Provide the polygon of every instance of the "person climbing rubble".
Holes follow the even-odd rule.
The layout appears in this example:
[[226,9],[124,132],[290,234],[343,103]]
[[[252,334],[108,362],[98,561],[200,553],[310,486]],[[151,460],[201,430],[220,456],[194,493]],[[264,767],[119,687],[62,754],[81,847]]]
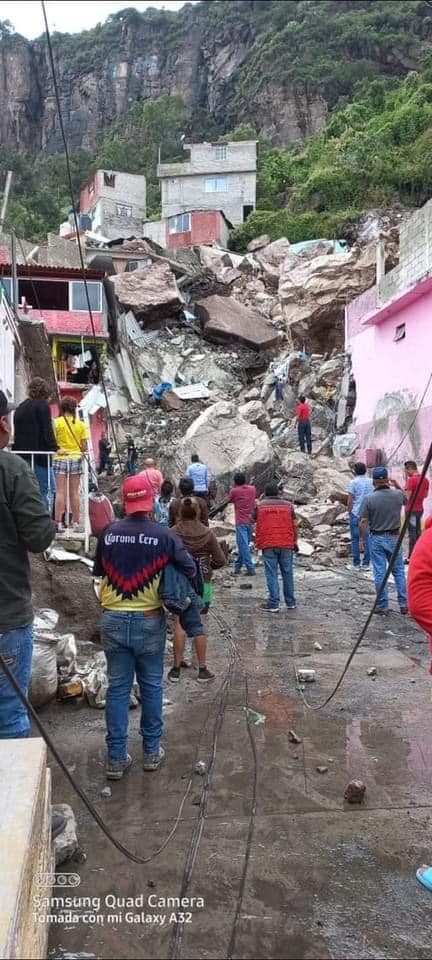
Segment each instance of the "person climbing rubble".
[[311,413],[310,406],[306,401],[306,397],[302,395],[299,399],[296,409],[296,418],[298,433],[298,437],[300,449],[303,453],[307,450],[308,454],[312,454],[311,420],[310,422]]
[[[16,406],[9,402],[4,393],[0,390],[0,527],[2,534],[0,544],[0,579],[2,587],[0,610],[0,652],[23,692],[27,697],[31,672],[33,644],[33,615],[29,559],[28,553],[40,553],[47,549],[55,537],[55,525],[48,513],[35,475],[21,457],[6,450],[11,438],[10,413]],[[6,676],[0,668],[0,739],[20,739],[29,737],[31,727],[27,710],[15,693]],[[53,839],[59,835],[67,824],[65,818],[59,814],[52,814],[51,829]]]
[[127,434],[126,437],[127,442],[126,465],[126,469],[128,476],[132,476],[136,474],[136,468],[138,457],[138,452],[134,441],[131,434]]
[[113,780],[121,779],[133,761],[127,751],[130,695],[135,674],[140,688],[142,707],[140,733],[143,739],[143,770],[155,771],[165,756],[161,744],[162,728],[162,693],[166,624],[162,601],[159,595],[159,585],[164,568],[171,562],[191,580],[197,575],[195,562],[176,535],[153,521],[154,492],[148,476],[141,474],[124,480],[122,490],[125,519],[109,524],[99,537],[93,573],[101,579],[99,598],[102,609],[101,637],[108,668],[108,688],[106,700],[107,758],[106,777]]

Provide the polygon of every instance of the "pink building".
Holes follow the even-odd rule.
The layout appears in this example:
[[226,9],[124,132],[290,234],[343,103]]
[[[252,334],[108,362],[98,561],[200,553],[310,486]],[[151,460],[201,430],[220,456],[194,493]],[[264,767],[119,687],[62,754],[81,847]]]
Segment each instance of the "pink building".
[[[393,475],[401,479],[404,460],[414,459],[421,468],[432,438],[432,394],[431,367],[432,345],[432,271],[425,258],[429,257],[428,248],[422,250],[421,218],[427,226],[432,212],[428,205],[415,214],[405,229],[404,244],[401,237],[401,258],[399,266],[379,279],[378,285],[366,291],[346,308],[345,323],[346,349],[351,355],[352,371],[356,386],[356,403],[353,423],[361,446],[357,454],[360,459],[367,451],[380,450]],[[407,234],[411,233],[415,218],[417,234],[409,248],[411,256],[407,258]],[[432,511],[432,496],[426,508]]]
[[[89,314],[82,270],[68,267],[51,267],[40,265],[26,265],[18,264],[15,296],[19,316],[27,320],[42,320],[47,334],[59,397],[73,396],[79,404],[85,395],[100,380],[100,368],[107,351],[109,337],[108,333],[107,312],[103,283],[104,271],[93,269],[86,269],[87,288],[93,317],[94,333]],[[11,266],[0,249],[0,271],[3,288],[8,298],[12,302],[13,284]],[[96,454],[105,414],[102,409],[90,416],[90,423],[93,448]],[[55,405],[52,412],[57,415],[58,410]]]
[[214,241],[224,247],[228,247],[229,231],[231,226],[221,210],[193,210],[170,217],[166,221],[166,232],[165,245],[169,248],[187,247],[197,245],[211,245]]

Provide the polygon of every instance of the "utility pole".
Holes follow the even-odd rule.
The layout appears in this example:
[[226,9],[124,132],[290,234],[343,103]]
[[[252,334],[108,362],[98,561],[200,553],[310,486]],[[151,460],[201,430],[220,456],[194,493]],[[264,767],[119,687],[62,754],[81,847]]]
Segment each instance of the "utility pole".
[[4,194],[3,199],[2,207],[0,215],[0,233],[2,232],[8,203],[10,189],[12,178],[12,172],[10,169],[7,174]]
[[16,241],[15,231],[13,229],[11,232],[11,248],[12,270],[12,307],[15,314],[17,317],[17,296],[18,292],[17,273]]

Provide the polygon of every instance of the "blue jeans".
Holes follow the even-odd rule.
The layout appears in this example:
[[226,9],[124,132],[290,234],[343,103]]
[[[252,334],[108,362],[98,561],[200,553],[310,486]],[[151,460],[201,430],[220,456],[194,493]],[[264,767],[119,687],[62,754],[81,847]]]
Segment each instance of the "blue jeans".
[[[56,489],[54,473],[53,469],[54,468],[35,464],[34,468],[34,472],[38,481],[42,498],[49,513],[51,514],[52,512]],[[48,482],[48,476],[49,478],[49,485]]]
[[310,420],[298,420],[298,436],[300,448],[303,453],[307,447],[307,453],[312,453],[311,425]]
[[[31,673],[33,641],[33,624],[28,625],[0,634],[0,653],[16,679],[22,691],[27,695]],[[30,732],[30,722],[26,709],[17,696],[0,666],[0,739],[28,737]]]
[[278,607],[280,598],[279,592],[278,573],[278,568],[280,569],[282,577],[285,603],[289,606],[295,605],[293,570],[293,550],[289,548],[269,548],[263,550],[263,556],[266,579],[269,595],[268,602],[270,606]]
[[148,617],[139,612],[103,612],[101,635],[108,668],[108,688],[106,702],[107,747],[110,760],[125,760],[127,755],[129,700],[135,673],[140,690],[142,706],[140,731],[145,752],[151,754],[158,753],[162,731],[162,699],[164,655],[166,636],[165,614],[161,608]]
[[[388,534],[378,535],[370,534],[370,552],[375,582],[375,586],[377,593],[386,572],[389,560],[397,541],[397,536]],[[396,557],[393,569],[393,577],[396,585],[399,607],[407,607],[407,593],[405,571],[402,549],[400,549]],[[378,609],[388,609],[388,591],[387,585],[378,603]]]
[[136,475],[136,464],[133,462],[128,461],[126,465],[127,472],[128,476],[132,476]]
[[235,564],[235,569],[238,573],[242,569],[243,563],[249,572],[253,572],[255,569],[249,545],[252,538],[252,526],[248,524],[236,524],[236,537],[238,552]]
[[[360,567],[361,556],[360,555],[360,544],[359,521],[359,517],[351,513],[349,518],[350,524],[352,555],[353,565],[356,567]],[[363,536],[364,544],[363,566],[369,566],[370,562],[370,553],[369,534],[367,530]]]

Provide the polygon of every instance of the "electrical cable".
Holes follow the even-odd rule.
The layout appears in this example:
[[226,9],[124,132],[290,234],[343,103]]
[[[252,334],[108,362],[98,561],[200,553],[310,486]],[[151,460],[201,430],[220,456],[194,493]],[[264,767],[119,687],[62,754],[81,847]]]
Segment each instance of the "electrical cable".
[[[44,0],[41,0],[49,58],[59,121],[60,130],[64,148],[68,181],[75,227],[76,237],[88,311],[95,346],[97,346],[97,337],[90,299],[86,275],[86,270],[80,236],[78,219],[75,206],[71,167],[68,147],[61,108],[61,103],[58,85],[52,45],[45,4]],[[110,406],[108,394],[102,368],[100,368],[101,383],[103,389],[110,426],[121,474],[124,473],[118,442]]]
[[409,435],[416,421],[421,410],[427,393],[430,385],[432,381],[432,372],[431,372],[417,408],[413,417],[412,421],[399,442],[387,459],[387,462],[390,463],[394,459],[395,455],[403,444]]

